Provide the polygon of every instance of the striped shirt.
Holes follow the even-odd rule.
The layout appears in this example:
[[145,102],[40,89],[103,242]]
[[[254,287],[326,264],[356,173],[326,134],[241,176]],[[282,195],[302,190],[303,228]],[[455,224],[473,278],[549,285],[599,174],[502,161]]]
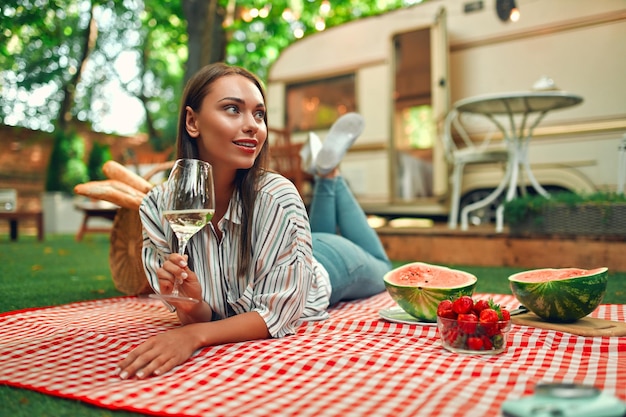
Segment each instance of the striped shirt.
[[[306,208],[295,186],[285,178],[275,173],[267,173],[261,179],[254,209],[251,272],[245,276],[238,276],[238,254],[240,250],[241,216],[241,202],[235,191],[226,213],[217,226],[222,233],[222,240],[218,239],[211,223],[191,238],[188,244],[189,266],[197,275],[203,290],[203,298],[213,310],[214,320],[255,310],[263,318],[271,335],[278,338],[293,333],[303,320],[326,320],[331,289],[328,273],[312,255],[312,239]],[[164,184],[153,188],[143,201],[139,211],[143,226],[143,245],[142,256],[145,270],[151,286],[157,293],[159,288],[156,270],[161,267],[172,251],[170,242],[175,242],[175,237],[169,225],[162,215],[164,204]]]

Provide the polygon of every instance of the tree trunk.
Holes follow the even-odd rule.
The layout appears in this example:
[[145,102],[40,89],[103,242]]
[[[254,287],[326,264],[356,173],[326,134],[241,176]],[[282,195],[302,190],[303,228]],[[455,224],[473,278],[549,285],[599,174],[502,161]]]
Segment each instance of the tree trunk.
[[224,10],[219,7],[217,0],[183,0],[183,11],[187,20],[188,42],[188,60],[185,73],[185,84],[190,77],[202,67],[210,63],[222,61],[225,55],[225,33],[222,27],[224,16]]
[[58,129],[64,132],[72,118],[71,112],[76,94],[76,88],[81,79],[86,64],[89,56],[94,48],[96,43],[98,32],[96,21],[94,18],[94,12],[95,4],[92,3],[89,12],[89,24],[84,34],[82,49],[82,53],[79,59],[79,64],[75,73],[66,84],[63,85],[63,98],[59,112],[58,119]]

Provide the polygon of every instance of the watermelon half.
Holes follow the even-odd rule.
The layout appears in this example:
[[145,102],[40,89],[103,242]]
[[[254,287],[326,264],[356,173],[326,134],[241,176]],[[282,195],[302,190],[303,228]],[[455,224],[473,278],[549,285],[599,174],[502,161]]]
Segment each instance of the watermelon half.
[[510,287],[515,297],[527,308],[541,318],[550,322],[573,322],[589,314],[599,306],[605,296],[608,279],[607,267],[589,270],[574,268],[550,269],[540,269],[527,271],[514,274],[509,277]]
[[472,296],[477,282],[476,276],[463,271],[452,269],[445,267],[418,262],[403,265],[388,272],[384,277],[384,281],[387,291],[403,310],[419,320],[426,322],[437,322],[437,307],[442,300],[449,299],[454,299],[462,295]]

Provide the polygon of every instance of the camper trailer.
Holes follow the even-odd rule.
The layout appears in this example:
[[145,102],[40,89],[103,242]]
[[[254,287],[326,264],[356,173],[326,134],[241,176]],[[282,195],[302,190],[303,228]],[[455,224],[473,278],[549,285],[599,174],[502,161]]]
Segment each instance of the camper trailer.
[[[448,216],[450,212],[450,165],[442,140],[444,119],[457,101],[481,95],[531,90],[540,78],[553,80],[555,88],[578,95],[584,100],[578,105],[548,113],[535,129],[528,148],[527,158],[538,182],[548,191],[567,190],[584,193],[599,190],[615,190],[618,179],[618,149],[626,131],[626,2],[622,0],[565,0],[504,2],[495,0],[431,0],[395,11],[350,22],[303,38],[285,49],[270,69],[268,83],[268,115],[272,126],[290,130],[293,142],[302,143],[312,130],[323,138],[334,120],[347,111],[361,112],[367,122],[364,132],[344,159],[342,171],[366,212],[386,216]],[[462,177],[461,206],[477,201],[491,192],[503,178],[505,163],[467,166]],[[502,3],[515,4],[520,13],[519,20],[512,22],[500,9]],[[479,123],[472,134],[492,135],[494,144],[503,139],[485,123]],[[487,206],[475,222],[488,220],[494,215]]]

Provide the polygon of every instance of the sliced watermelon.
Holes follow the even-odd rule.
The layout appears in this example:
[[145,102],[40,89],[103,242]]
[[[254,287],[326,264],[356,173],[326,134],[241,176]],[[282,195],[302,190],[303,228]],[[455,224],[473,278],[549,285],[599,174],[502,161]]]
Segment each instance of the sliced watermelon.
[[513,294],[524,306],[541,318],[547,321],[564,323],[573,322],[589,314],[599,306],[605,296],[608,279],[607,267],[590,270],[575,268],[549,269],[541,269],[526,271],[511,275],[508,279]]
[[458,298],[462,295],[473,295],[477,280],[475,276],[466,272],[420,262],[416,262],[401,266],[387,273],[383,278],[388,292],[401,308],[414,317],[421,321],[428,322],[437,322],[437,307],[442,300]]

